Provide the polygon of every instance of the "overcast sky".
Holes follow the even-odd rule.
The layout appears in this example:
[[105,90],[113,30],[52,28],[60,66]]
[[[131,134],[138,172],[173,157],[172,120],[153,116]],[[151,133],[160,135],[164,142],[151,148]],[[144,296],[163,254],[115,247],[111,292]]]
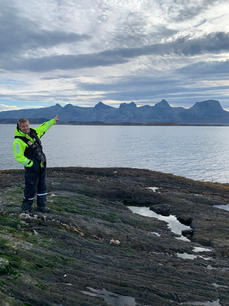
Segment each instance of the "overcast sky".
[[76,0],[0,0],[0,111],[12,109],[40,107],[45,107],[59,103],[64,106],[69,103],[80,106],[93,106],[100,101],[116,107],[121,103],[134,101],[138,105],[153,105],[165,98],[171,106],[179,106],[190,107],[196,102],[212,99],[218,100],[224,108],[229,110],[229,0]]

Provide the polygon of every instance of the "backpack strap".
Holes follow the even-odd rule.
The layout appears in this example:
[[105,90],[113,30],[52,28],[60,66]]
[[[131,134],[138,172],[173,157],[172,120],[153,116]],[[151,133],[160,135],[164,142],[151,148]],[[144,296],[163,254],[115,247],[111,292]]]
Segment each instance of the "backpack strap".
[[22,136],[16,136],[13,138],[17,139],[16,138],[23,140],[27,145],[31,145],[31,141],[27,138]]
[[27,149],[26,147],[24,153],[25,157],[26,157],[31,160],[36,160],[41,162],[42,160],[44,167],[46,164],[46,159],[45,155],[42,150],[42,147],[41,142],[36,132],[36,130],[32,129],[30,129],[30,131],[28,135],[32,138],[34,142],[33,142],[29,139],[23,136],[17,136],[13,137],[16,138],[20,139],[26,143],[27,145]]
[[[31,138],[35,138],[35,140],[40,146],[41,144],[41,142],[39,138],[35,129],[30,128],[30,132],[29,135]],[[24,141],[27,145],[31,145],[31,141],[27,138],[23,136],[16,136],[13,138],[18,138]]]

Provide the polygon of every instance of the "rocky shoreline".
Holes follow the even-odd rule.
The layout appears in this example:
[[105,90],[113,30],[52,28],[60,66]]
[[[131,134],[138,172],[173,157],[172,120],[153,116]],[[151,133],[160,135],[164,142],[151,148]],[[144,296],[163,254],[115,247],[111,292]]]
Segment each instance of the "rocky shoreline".
[[[140,169],[120,168],[49,168],[47,182],[49,195],[47,203],[52,213],[44,215],[37,214],[35,210],[31,216],[20,215],[20,203],[23,196],[23,170],[0,170],[0,300],[3,305],[116,305],[122,306],[147,305],[195,305],[224,306],[229,305],[229,230],[228,223],[229,211],[215,207],[229,204],[229,185],[196,181],[172,175]],[[177,235],[159,218],[142,216],[132,212],[128,206],[147,207],[158,216],[174,216],[183,224],[190,227],[181,236]]]

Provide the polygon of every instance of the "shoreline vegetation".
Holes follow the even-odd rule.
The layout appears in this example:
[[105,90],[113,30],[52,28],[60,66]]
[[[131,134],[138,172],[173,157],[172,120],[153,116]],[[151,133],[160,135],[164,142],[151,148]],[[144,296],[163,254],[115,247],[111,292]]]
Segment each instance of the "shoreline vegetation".
[[[229,211],[216,207],[229,205],[229,185],[225,184],[197,181],[169,174],[142,169],[128,168],[104,168],[60,167],[47,169],[48,205],[51,210],[50,214],[40,214],[35,211],[30,215],[20,214],[20,203],[23,196],[23,170],[0,170],[0,299],[4,305],[92,305],[126,305],[130,306],[137,305],[203,305],[209,303],[226,306],[229,300],[229,244],[228,221]],[[152,211],[163,216],[176,216],[180,223],[189,226],[190,230],[184,231],[181,235],[187,239],[185,241],[172,232],[164,221],[151,217],[145,217],[131,212],[128,206],[148,207]]]

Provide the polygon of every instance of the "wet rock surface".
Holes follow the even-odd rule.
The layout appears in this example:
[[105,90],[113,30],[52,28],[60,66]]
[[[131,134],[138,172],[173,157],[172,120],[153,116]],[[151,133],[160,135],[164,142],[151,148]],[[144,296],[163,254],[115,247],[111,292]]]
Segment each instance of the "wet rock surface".
[[[28,216],[20,214],[20,205],[23,195],[23,171],[19,170],[0,171],[0,300],[3,305],[101,305],[179,305],[203,305],[229,305],[229,229],[228,222],[229,212],[215,207],[215,205],[225,205],[229,203],[229,185],[194,181],[189,179],[147,170],[122,168],[49,168],[47,180],[48,192],[48,205],[51,210],[50,214],[37,214],[35,208],[32,214]],[[168,227],[164,221],[132,213],[127,206],[150,207],[154,212],[174,215],[182,223],[191,227],[191,234],[185,233],[190,242],[179,239]]]

